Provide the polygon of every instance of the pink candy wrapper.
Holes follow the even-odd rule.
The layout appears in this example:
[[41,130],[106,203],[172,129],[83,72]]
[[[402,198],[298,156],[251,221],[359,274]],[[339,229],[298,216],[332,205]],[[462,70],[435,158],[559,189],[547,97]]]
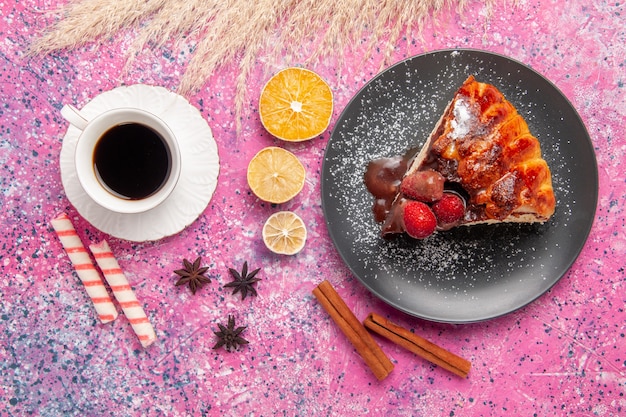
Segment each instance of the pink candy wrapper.
[[106,288],[87,251],[79,237],[68,216],[64,213],[50,221],[75,270],[94,306],[99,318],[102,323],[107,323],[113,321],[119,315],[113,303]]
[[151,345],[156,339],[155,331],[118,263],[106,241],[103,241],[98,244],[93,244],[89,246],[99,266],[115,297],[129,321],[134,331],[138,337],[143,347]]

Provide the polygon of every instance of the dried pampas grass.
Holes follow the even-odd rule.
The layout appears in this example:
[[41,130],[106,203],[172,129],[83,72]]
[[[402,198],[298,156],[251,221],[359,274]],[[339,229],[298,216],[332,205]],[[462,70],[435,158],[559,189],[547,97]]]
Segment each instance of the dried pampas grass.
[[[237,77],[236,114],[240,113],[245,94],[247,77],[260,56],[301,56],[300,64],[308,64],[330,56],[340,60],[343,53],[362,44],[362,39],[369,39],[368,50],[372,50],[382,42],[383,60],[381,67],[386,64],[397,41],[405,30],[409,34],[413,28],[420,28],[427,19],[446,7],[457,7],[460,13],[468,0],[183,0],[72,0],[58,11],[60,17],[42,36],[34,40],[30,50],[31,54],[43,54],[65,49],[72,49],[90,42],[112,36],[123,29],[130,28],[136,31],[137,35],[127,55],[127,68],[144,48],[159,48],[171,42],[181,44],[191,39],[197,42],[179,85],[179,93],[187,95],[200,89],[214,72],[223,66],[236,62],[241,69]],[[496,0],[475,0],[482,2],[489,8]]]

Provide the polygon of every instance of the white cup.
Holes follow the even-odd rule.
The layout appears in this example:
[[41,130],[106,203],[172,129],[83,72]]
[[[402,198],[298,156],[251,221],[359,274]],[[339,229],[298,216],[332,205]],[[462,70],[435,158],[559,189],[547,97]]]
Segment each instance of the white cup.
[[[100,206],[117,213],[139,213],[147,211],[159,205],[172,193],[179,179],[181,168],[181,157],[177,139],[166,123],[154,114],[137,108],[118,108],[106,111],[92,118],[88,119],[72,105],[65,105],[61,111],[62,116],[75,127],[82,131],[78,139],[75,151],[74,160],[77,176],[81,186],[89,197]],[[114,142],[122,146],[123,152],[117,151],[105,155],[103,149]],[[145,142],[150,143],[156,152],[151,155]]]

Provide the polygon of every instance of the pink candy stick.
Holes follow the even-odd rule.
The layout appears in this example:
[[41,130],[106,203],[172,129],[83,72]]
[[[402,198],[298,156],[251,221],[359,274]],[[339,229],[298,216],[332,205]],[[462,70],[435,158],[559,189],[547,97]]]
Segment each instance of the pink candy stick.
[[69,257],[69,258],[94,305],[96,311],[101,322],[106,323],[113,321],[119,315],[108,293],[100,276],[69,218],[64,212],[50,222]]
[[136,297],[136,296],[113,254],[107,242],[103,241],[98,244],[93,244],[89,246],[114,295],[128,319],[134,331],[138,337],[143,347],[147,347],[156,340],[156,334],[147,316]]

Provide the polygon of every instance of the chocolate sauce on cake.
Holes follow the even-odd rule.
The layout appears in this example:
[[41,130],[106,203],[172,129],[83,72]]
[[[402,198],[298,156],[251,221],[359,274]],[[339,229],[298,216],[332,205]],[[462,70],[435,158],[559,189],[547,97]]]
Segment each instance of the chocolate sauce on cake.
[[412,148],[403,155],[374,159],[368,163],[364,177],[364,181],[367,189],[374,197],[374,201],[372,209],[376,223],[383,223],[382,232],[383,236],[387,237],[394,234],[402,233],[404,230],[402,207],[402,203],[405,199],[399,191],[400,184],[412,160],[419,151],[419,148]]

